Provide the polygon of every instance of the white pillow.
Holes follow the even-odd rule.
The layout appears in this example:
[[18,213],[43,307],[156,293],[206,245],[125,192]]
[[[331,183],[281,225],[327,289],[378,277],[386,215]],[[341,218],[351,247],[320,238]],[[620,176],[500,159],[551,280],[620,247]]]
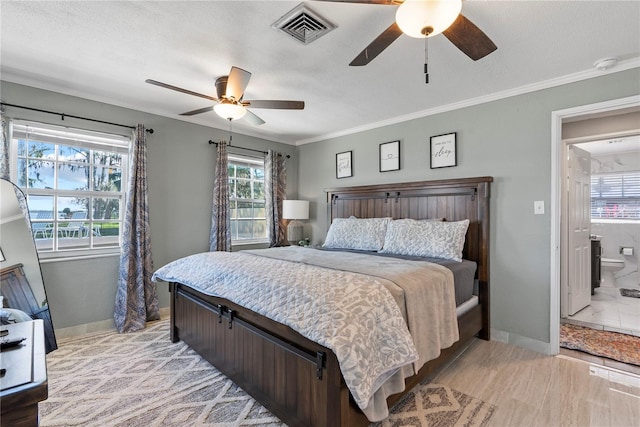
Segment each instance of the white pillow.
[[379,253],[439,258],[458,261],[462,261],[462,252],[469,223],[469,220],[448,222],[430,221],[422,221],[410,219],[392,220],[388,226],[383,249]]
[[372,218],[360,219],[352,217],[350,218],[335,218],[332,223],[327,234],[323,247],[337,249],[346,249],[372,251],[379,251],[383,246],[388,224],[392,218]]

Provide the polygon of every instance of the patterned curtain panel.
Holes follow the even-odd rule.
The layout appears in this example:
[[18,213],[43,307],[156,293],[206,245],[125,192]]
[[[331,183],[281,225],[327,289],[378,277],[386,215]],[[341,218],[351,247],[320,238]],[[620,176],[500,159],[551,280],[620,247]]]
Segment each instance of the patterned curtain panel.
[[4,106],[0,106],[0,120],[1,124],[0,135],[0,178],[10,180],[9,152],[8,125],[5,116],[4,110]]
[[229,191],[228,160],[227,145],[227,141],[219,141],[217,145],[217,157],[213,195],[212,218],[212,225],[210,237],[210,251],[231,251],[231,235],[230,214]]
[[14,189],[18,203],[23,215],[27,225],[27,229],[28,229],[30,233],[33,233],[27,201],[25,194],[23,193],[17,185],[14,185]]
[[285,198],[286,194],[286,157],[269,149],[265,159],[265,171],[266,205],[267,227],[271,247],[278,246],[283,246],[287,244],[286,239],[286,230],[282,221],[282,202]]
[[144,329],[148,320],[156,320],[160,319],[155,285],[151,281],[153,269],[150,239],[146,173],[146,128],[142,125],[136,125],[131,153],[130,179],[127,194],[125,215],[123,226],[123,236],[114,317],[115,323],[119,332],[131,332]]

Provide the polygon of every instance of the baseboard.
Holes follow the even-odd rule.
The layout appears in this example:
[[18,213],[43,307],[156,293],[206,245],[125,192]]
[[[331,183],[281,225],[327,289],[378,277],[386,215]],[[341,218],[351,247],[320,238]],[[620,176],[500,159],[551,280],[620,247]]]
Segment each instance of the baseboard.
[[[101,321],[95,322],[64,328],[55,329],[56,338],[67,338],[84,335],[90,333],[116,331],[113,318]],[[164,307],[159,309],[159,312],[162,320],[170,316],[170,307]]]
[[541,353],[550,355],[554,355],[558,353],[558,349],[552,349],[550,343],[537,340],[516,334],[493,329],[491,329],[491,339],[497,341],[513,345]]

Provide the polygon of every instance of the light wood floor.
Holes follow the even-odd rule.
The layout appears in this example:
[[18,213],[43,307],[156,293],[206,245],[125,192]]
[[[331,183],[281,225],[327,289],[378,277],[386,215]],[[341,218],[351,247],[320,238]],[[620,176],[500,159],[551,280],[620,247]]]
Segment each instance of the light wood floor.
[[490,426],[580,426],[618,426],[623,427],[640,426],[640,375],[627,372],[561,355],[549,356],[500,342],[475,340],[467,350],[450,365],[435,375],[431,382],[445,385],[497,406]]

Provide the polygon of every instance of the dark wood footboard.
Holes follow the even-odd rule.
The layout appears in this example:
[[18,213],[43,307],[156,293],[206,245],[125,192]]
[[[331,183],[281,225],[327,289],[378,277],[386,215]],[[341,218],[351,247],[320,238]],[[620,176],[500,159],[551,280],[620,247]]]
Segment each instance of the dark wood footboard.
[[329,349],[309,340],[287,327],[223,299],[204,295],[180,284],[172,283],[170,287],[172,294],[172,341],[182,340],[249,394],[290,426],[331,426],[350,425],[342,423],[339,408],[348,405],[349,393],[343,382],[336,357]]
[[[307,426],[328,427],[367,426],[369,422],[350,397],[350,393],[344,382],[336,357],[332,351],[302,336],[290,328],[223,299],[205,295],[179,283],[171,283],[171,338],[173,342],[182,340],[209,362],[289,426]],[[442,352],[441,356],[425,364],[417,375],[407,379],[407,391],[445,364],[482,329],[482,309],[478,306],[459,318],[460,340]],[[388,397],[390,407],[402,397],[401,393]]]

